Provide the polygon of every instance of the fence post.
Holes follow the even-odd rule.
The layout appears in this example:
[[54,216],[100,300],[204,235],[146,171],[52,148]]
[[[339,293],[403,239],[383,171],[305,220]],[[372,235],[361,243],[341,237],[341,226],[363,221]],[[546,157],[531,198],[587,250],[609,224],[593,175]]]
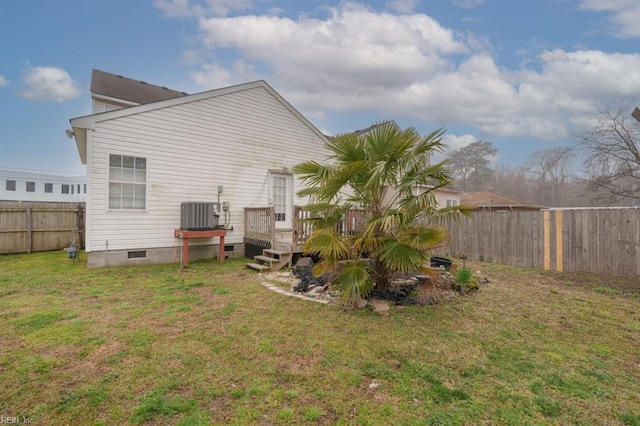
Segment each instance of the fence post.
[[25,219],[26,227],[26,249],[27,253],[31,253],[32,249],[32,211],[31,207],[27,207],[26,212],[26,221]]
[[82,205],[78,203],[76,214],[76,220],[78,232],[78,246],[81,250],[82,249],[84,245],[84,235],[83,216],[83,212]]
[[556,253],[556,271],[562,272],[564,268],[563,261],[563,214],[561,210],[555,210],[555,237],[556,245],[555,249]]
[[544,249],[543,260],[544,270],[550,270],[551,266],[551,224],[550,211],[546,209],[543,213],[543,245]]

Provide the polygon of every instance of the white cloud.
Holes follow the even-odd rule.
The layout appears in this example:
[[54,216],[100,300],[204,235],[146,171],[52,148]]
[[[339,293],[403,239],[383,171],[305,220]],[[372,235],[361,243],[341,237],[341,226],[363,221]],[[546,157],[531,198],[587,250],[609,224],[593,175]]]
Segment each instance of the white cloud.
[[400,13],[413,13],[418,3],[418,0],[392,0],[387,3],[387,7],[392,10],[396,11]]
[[8,81],[6,80],[4,76],[0,75],[0,88],[4,87],[8,85]]
[[[297,107],[314,117],[322,117],[328,112],[374,111],[376,115],[396,119],[406,117],[447,127],[459,124],[476,127],[484,138],[517,136],[561,140],[575,131],[597,104],[618,97],[640,95],[640,54],[609,53],[593,50],[547,50],[517,70],[499,67],[485,38],[471,33],[464,40],[429,16],[421,13],[397,14],[376,11],[362,4],[345,2],[329,10],[325,18],[262,16],[246,15],[227,18],[200,18],[199,23],[204,50],[216,54],[216,62],[199,60],[203,68],[191,75],[198,84],[205,89],[264,78]],[[234,62],[229,66],[223,57],[230,52],[238,52]],[[193,50],[188,56],[196,63]]]
[[471,9],[479,6],[484,3],[484,0],[453,0],[453,4],[460,7],[468,9]]
[[223,87],[225,87],[244,82],[258,80],[260,78],[251,65],[246,64],[243,60],[237,60],[233,65],[232,69],[228,70],[216,63],[208,64],[203,64],[201,71],[191,73],[191,78],[200,86],[207,90]]
[[55,67],[32,67],[23,75],[22,79],[26,87],[21,94],[24,98],[33,101],[53,101],[61,103],[70,100],[79,96],[81,92],[70,76],[65,70]]
[[477,141],[476,137],[470,134],[466,134],[459,136],[448,134],[444,134],[443,141],[447,146],[444,153],[451,153],[471,144],[472,143]]
[[162,11],[166,16],[171,17],[187,17],[193,15],[193,11],[189,0],[155,0],[154,6]]
[[369,91],[374,86],[392,90],[406,86],[409,82],[434,73],[449,64],[440,55],[466,52],[467,48],[460,40],[456,39],[452,31],[444,28],[429,16],[421,14],[401,15],[374,12],[365,6],[353,3],[344,3],[338,8],[330,9],[330,16],[325,20],[302,17],[297,21],[287,18],[271,16],[243,16],[231,18],[213,18],[200,20],[203,41],[210,48],[228,48],[239,49],[246,60],[264,64],[276,75],[278,80],[285,82],[291,89],[306,90],[315,86],[322,91]]
[[154,6],[162,11],[167,17],[184,17],[197,16],[201,17],[208,16],[227,16],[233,12],[239,12],[251,9],[254,6],[252,0],[206,0],[202,1],[194,0],[155,0]]
[[608,12],[610,15],[610,24],[606,26],[610,32],[617,36],[625,38],[627,37],[631,38],[640,37],[640,25],[637,24],[640,22],[640,2],[637,0],[583,0],[579,7],[584,10],[590,10],[602,12]]

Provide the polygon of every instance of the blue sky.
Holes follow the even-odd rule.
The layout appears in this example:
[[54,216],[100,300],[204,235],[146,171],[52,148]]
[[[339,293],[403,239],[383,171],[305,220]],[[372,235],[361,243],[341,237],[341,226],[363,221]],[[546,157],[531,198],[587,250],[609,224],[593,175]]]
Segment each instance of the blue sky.
[[263,78],[320,129],[330,135],[360,129],[385,119],[395,119],[402,127],[415,126],[423,135],[443,126],[447,131],[446,141],[452,150],[477,140],[489,141],[500,151],[495,163],[519,166],[534,151],[571,143],[573,134],[586,129],[599,105],[640,97],[640,8],[639,0],[400,0],[378,1],[288,0],[1,0],[0,9],[0,168],[71,173],[85,173],[72,140],[64,135],[71,118],[91,113],[89,86],[92,67],[186,92],[193,93]]

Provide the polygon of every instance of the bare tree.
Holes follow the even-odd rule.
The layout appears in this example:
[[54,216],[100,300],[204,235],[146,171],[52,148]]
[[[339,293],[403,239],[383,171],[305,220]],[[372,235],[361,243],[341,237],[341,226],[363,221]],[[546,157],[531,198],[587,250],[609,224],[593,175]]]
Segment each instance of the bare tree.
[[526,162],[523,167],[531,177],[535,184],[538,202],[550,206],[556,207],[563,206],[563,190],[569,179],[572,167],[572,157],[573,149],[569,147],[555,147],[534,152]]
[[627,103],[620,103],[601,110],[593,128],[577,136],[577,146],[585,153],[584,164],[584,172],[591,188],[605,189],[615,202],[625,198],[637,198],[640,192],[640,130],[640,122],[635,120],[631,115],[631,105]]
[[532,183],[522,167],[516,167],[505,165],[498,165],[496,168],[495,178],[491,190],[497,194],[520,201],[532,203],[541,203],[534,196],[532,189]]

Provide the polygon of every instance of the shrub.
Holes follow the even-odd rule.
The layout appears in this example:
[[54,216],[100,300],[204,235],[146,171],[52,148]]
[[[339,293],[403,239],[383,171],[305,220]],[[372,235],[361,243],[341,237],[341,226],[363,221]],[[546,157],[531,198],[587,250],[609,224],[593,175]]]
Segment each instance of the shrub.
[[460,293],[465,294],[478,289],[479,287],[477,280],[473,276],[472,271],[466,268],[461,268],[456,270],[454,280],[453,288]]
[[472,271],[466,268],[460,268],[455,271],[455,282],[458,284],[467,284],[471,282],[473,275]]

